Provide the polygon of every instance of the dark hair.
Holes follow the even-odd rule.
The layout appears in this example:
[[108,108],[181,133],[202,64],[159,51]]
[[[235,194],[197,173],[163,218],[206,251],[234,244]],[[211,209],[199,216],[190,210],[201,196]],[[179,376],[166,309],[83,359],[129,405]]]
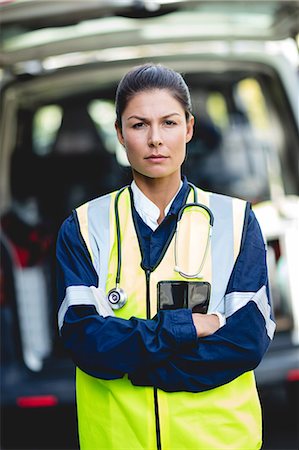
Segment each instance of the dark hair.
[[191,114],[192,108],[189,90],[181,74],[171,69],[159,64],[152,64],[148,63],[146,64],[135,67],[123,76],[117,88],[115,101],[116,113],[116,121],[119,127],[121,127],[121,116],[126,107],[129,100],[136,94],[140,92],[156,89],[168,89],[176,99],[180,102],[185,111],[186,119],[188,120]]

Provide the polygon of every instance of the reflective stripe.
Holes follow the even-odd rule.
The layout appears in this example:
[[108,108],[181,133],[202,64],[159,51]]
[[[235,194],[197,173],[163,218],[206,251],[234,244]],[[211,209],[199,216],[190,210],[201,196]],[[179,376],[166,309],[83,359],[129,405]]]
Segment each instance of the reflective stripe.
[[110,213],[111,193],[90,202],[88,208],[88,227],[85,232],[88,236],[90,244],[94,266],[99,278],[99,287],[105,291],[106,287],[106,282],[108,271],[108,267],[110,252]]
[[58,320],[59,332],[63,325],[64,319],[67,309],[71,306],[90,305],[95,307],[98,313],[100,314],[99,307],[97,300],[94,295],[90,287],[86,286],[69,286],[66,290],[66,294],[64,299],[59,309],[58,314]]
[[90,245],[88,230],[88,207],[89,203],[86,203],[82,205],[76,210],[80,227],[80,231],[86,244],[92,260],[93,262],[93,257]]
[[234,255],[233,251],[234,247],[234,241],[232,213],[232,198],[216,194],[210,194],[210,207],[215,217],[213,229],[211,251],[212,249],[212,288],[209,311],[217,311],[224,314],[224,303],[223,299],[226,291],[227,283],[234,265]]
[[[246,204],[245,202],[238,199],[234,199],[232,204],[233,206],[233,228],[235,233],[234,246],[234,260],[236,260],[240,252],[241,243],[244,225],[245,216],[246,210]],[[243,204],[241,211],[240,209],[240,202],[244,203]],[[235,230],[239,230],[240,233],[237,235]]]
[[257,292],[233,292],[225,296],[225,314],[227,318],[247,304],[250,301],[254,301],[264,318],[266,325],[267,333],[270,339],[274,338],[273,337],[276,326],[270,316],[271,312],[266,291],[266,287],[262,286]]

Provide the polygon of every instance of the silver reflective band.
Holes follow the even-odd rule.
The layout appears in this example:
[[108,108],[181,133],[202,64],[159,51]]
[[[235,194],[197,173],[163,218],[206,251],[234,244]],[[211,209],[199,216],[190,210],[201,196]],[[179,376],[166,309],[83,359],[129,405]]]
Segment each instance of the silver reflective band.
[[[217,194],[211,194],[209,206],[212,210],[215,217],[212,239],[211,250],[211,256],[212,278],[211,283],[212,287],[209,310],[218,311],[224,314],[225,309],[224,302],[224,298],[227,286],[227,281],[229,278],[233,269],[235,262],[233,248],[234,250],[234,236],[235,234],[233,220],[233,200],[229,197],[224,197]],[[216,270],[217,266],[222,270]]]
[[266,287],[262,286],[257,292],[233,292],[225,296],[225,314],[226,318],[230,316],[247,304],[250,301],[254,301],[263,316],[265,320],[266,324],[267,333],[270,339],[273,339],[273,337],[276,326],[274,322],[270,316],[271,311],[266,291]]
[[66,294],[64,299],[59,309],[58,316],[58,326],[60,331],[63,325],[64,319],[67,309],[71,306],[76,306],[87,305],[95,307],[99,315],[105,317],[109,315],[113,315],[113,312],[110,307],[101,289],[97,288],[94,286],[69,286],[66,290]]
[[89,202],[88,211],[88,226],[89,240],[92,252],[94,265],[99,278],[99,285],[104,291],[106,288],[106,281],[108,274],[108,267],[110,252],[110,213],[109,215],[111,199],[111,194],[108,194],[100,198],[95,199]]
[[88,248],[94,267],[99,278],[98,284],[104,291],[106,287],[106,280],[108,273],[108,267],[110,251],[110,219],[109,214],[111,198],[111,194],[104,195],[105,196],[91,200],[86,209],[86,204],[79,207],[76,210],[79,223],[80,231]]

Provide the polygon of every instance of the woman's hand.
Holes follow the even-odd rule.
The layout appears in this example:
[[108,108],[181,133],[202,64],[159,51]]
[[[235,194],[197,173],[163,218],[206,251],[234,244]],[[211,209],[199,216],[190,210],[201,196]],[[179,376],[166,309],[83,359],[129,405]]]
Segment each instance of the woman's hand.
[[218,316],[215,314],[209,314],[193,313],[192,316],[194,325],[196,329],[197,335],[199,337],[203,337],[208,336],[214,333],[220,328],[220,324]]

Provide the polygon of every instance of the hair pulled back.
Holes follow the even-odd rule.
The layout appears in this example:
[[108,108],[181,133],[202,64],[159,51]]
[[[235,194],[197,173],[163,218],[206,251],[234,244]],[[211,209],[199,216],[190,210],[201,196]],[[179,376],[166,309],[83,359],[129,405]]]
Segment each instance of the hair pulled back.
[[189,90],[181,74],[171,69],[159,64],[154,64],[148,63],[143,65],[137,66],[124,75],[120,81],[116,93],[115,101],[116,113],[116,122],[121,129],[121,117],[130,99],[131,99],[138,93],[155,89],[167,89],[180,103],[184,109],[187,121],[190,118],[192,109],[190,94]]

